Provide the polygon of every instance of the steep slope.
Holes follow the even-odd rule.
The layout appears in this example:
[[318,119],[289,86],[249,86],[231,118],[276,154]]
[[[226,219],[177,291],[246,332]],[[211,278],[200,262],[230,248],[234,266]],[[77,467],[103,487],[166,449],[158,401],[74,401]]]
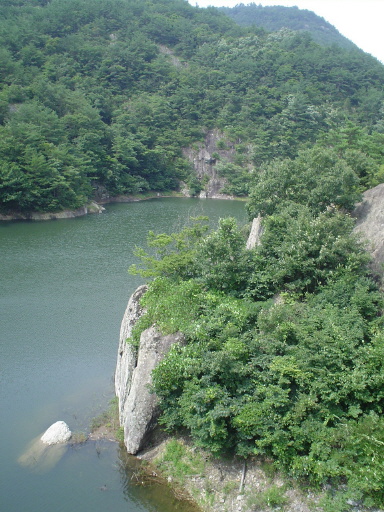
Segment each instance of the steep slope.
[[[274,159],[295,158],[300,149],[314,144],[333,131],[326,144],[333,146],[340,138],[338,134],[351,124],[371,140],[363,147],[365,155],[380,164],[384,121],[384,66],[361,51],[319,46],[306,34],[285,29],[270,34],[250,28],[241,28],[216,8],[194,8],[184,0],[161,0],[137,2],[132,0],[53,0],[49,2],[33,0],[10,0],[0,6],[0,212],[4,214],[57,211],[82,207],[91,198],[107,198],[153,191],[177,190],[183,182],[190,194],[205,188],[206,180],[186,157],[206,146],[210,133],[221,133],[217,148],[210,156],[210,171],[217,185],[212,193],[221,194],[216,188],[227,181],[225,192],[232,195],[246,195],[254,174]],[[368,178],[362,185],[367,188],[374,184]],[[371,176],[365,165],[364,176]]]

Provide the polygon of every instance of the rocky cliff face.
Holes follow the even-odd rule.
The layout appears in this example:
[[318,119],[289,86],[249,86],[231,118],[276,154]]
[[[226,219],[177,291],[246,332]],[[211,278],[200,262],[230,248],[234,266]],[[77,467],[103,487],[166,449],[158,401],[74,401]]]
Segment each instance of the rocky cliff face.
[[120,338],[118,350],[117,364],[115,374],[115,393],[119,400],[119,412],[120,424],[124,425],[126,403],[130,392],[133,372],[137,362],[137,350],[125,340],[131,337],[134,325],[143,313],[143,309],[140,305],[140,299],[147,290],[147,286],[143,285],[138,288],[132,295],[129,300],[122,322],[120,332]]
[[352,215],[357,219],[356,223],[355,232],[359,233],[367,240],[368,244],[367,248],[373,259],[373,271],[381,277],[382,286],[384,286],[384,274],[383,270],[384,260],[384,184],[381,184],[363,193],[363,201],[357,205]]
[[223,135],[217,130],[213,130],[207,133],[204,143],[195,148],[187,148],[182,151],[184,155],[193,165],[198,179],[204,188],[200,193],[199,198],[222,198],[227,199],[231,197],[221,193],[221,189],[225,186],[226,182],[225,178],[219,176],[216,167],[217,161],[214,155],[219,155],[221,160],[225,160],[232,161],[235,151],[233,144],[226,141],[225,145],[226,149],[221,149],[219,141],[223,140]]
[[173,344],[183,342],[183,336],[179,333],[163,336],[152,326],[141,333],[139,348],[137,349],[125,341],[132,335],[132,328],[143,313],[140,303],[140,299],[147,289],[147,286],[141,286],[134,292],[129,301],[121,326],[117,364],[115,376],[115,389],[119,402],[119,411],[120,423],[124,430],[124,442],[128,453],[135,454],[141,450],[145,445],[149,435],[156,422],[158,415],[158,403],[156,395],[150,392],[151,382],[151,373]]

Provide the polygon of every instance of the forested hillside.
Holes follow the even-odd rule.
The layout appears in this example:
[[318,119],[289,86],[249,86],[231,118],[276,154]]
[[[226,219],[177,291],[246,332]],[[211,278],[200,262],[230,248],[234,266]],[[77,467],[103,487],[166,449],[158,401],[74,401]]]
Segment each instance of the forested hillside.
[[218,170],[228,179],[227,193],[247,196],[251,183],[267,163],[280,158],[295,158],[299,151],[317,144],[325,148],[333,148],[359,179],[358,187],[365,188],[381,181],[384,141],[383,100],[384,67],[373,58],[357,50],[347,50],[334,46],[326,48],[315,43],[308,34],[285,30],[268,34],[264,30],[240,27],[215,8],[202,9],[190,6],[185,0],[158,0],[152,1],[111,0],[6,0],[0,6],[0,212],[52,211],[77,207],[102,193],[114,195],[178,189],[181,180],[196,185],[191,164],[184,159],[181,149],[202,141],[207,130],[217,128],[223,133],[222,148],[230,141],[237,151],[231,161],[217,161]]
[[356,45],[351,41],[339,33],[337,29],[323,18],[309,10],[296,7],[272,6],[266,6],[258,5],[252,2],[246,5],[241,3],[232,8],[226,7],[220,7],[219,9],[241,26],[247,26],[254,25],[270,32],[277,31],[283,28],[298,31],[306,31],[310,33],[315,42],[325,46],[330,46],[334,44],[347,49],[357,49]]

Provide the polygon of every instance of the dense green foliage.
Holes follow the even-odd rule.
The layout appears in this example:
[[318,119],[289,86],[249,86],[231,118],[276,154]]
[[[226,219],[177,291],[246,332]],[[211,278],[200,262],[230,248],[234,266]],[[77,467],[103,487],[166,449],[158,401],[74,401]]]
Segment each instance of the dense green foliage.
[[[357,49],[348,51],[336,46],[325,48],[316,44],[309,35],[285,30],[270,34],[254,28],[241,28],[217,9],[192,7],[184,0],[51,0],[6,0],[0,5],[0,212],[41,210],[47,211],[79,207],[91,197],[176,189],[182,179],[196,192],[202,186],[192,174],[191,165],[183,158],[182,148],[202,140],[209,129],[217,128],[235,146],[234,162],[220,162],[221,171],[229,179],[228,193],[248,195],[251,177],[274,159],[295,158],[299,151],[317,142],[326,148],[344,142],[342,152],[349,166],[356,161],[360,166],[356,171],[365,187],[382,180],[384,67],[374,59]],[[364,144],[350,136],[342,142],[340,134],[352,126],[364,136]],[[357,160],[350,151],[359,152]]]
[[[217,454],[234,452],[242,456],[257,455],[272,458],[277,466],[300,478],[304,477],[316,484],[346,482],[355,499],[364,498],[367,504],[384,505],[384,473],[382,465],[384,453],[384,425],[382,417],[384,405],[384,347],[383,298],[369,272],[369,257],[361,243],[352,232],[354,222],[346,212],[351,205],[337,198],[351,198],[356,192],[356,175],[346,165],[337,163],[332,152],[315,148],[300,155],[297,160],[273,164],[251,193],[250,211],[264,214],[261,244],[246,250],[244,234],[233,219],[222,219],[217,230],[204,234],[204,229],[199,223],[171,237],[150,235],[151,253],[138,251],[144,265],[142,274],[154,278],[141,302],[148,310],[136,326],[134,336],[137,344],[142,330],[154,324],[163,333],[184,332],[186,344],[174,346],[153,373],[154,389],[159,396],[163,413],[160,422],[169,430],[187,428],[197,444]],[[304,160],[311,162],[302,182],[296,181],[290,165],[302,166]],[[269,182],[276,190],[277,201],[270,202]],[[178,246],[174,240],[189,240]],[[260,183],[265,183],[264,198]]]
[[246,5],[241,3],[232,8],[228,7],[220,7],[219,9],[241,26],[255,25],[269,31],[277,31],[283,28],[287,28],[297,31],[305,31],[309,32],[315,41],[320,44],[327,46],[334,44],[344,48],[351,49],[356,47],[352,42],[343,36],[329,23],[323,18],[308,10],[296,7],[272,6],[263,6],[252,2]]
[[[261,215],[271,215],[277,211],[288,207],[293,202],[302,204],[307,206],[316,214],[326,210],[330,205],[350,211],[361,198],[358,192],[359,184],[359,177],[352,167],[334,150],[317,148],[300,152],[297,158],[293,160],[289,159],[274,162],[254,178],[255,184],[250,195],[250,200],[247,206],[251,218]],[[354,162],[350,162],[354,168]]]

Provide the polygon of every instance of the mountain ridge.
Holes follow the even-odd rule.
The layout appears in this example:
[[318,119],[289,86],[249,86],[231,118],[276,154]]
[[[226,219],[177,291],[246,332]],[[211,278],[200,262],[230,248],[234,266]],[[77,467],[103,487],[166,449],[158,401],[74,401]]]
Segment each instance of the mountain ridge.
[[232,8],[228,7],[219,7],[219,10],[223,12],[238,24],[242,26],[248,26],[253,25],[257,27],[263,28],[267,31],[275,32],[283,28],[287,28],[296,31],[305,31],[310,33],[314,41],[324,46],[328,46],[335,44],[346,49],[354,49],[358,48],[356,44],[341,34],[336,27],[314,12],[307,9],[301,9],[296,6],[289,7],[281,6],[266,6],[258,5],[252,2],[246,5],[241,3]]

